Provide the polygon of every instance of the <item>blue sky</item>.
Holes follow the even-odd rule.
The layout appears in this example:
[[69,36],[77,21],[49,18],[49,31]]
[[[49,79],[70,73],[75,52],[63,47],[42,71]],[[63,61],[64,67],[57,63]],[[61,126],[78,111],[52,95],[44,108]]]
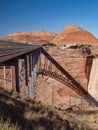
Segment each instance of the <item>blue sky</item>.
[[0,0],[0,37],[3,37],[9,34],[14,32],[31,31],[46,31],[58,33],[66,26],[72,24],[76,25],[90,32],[98,38],[98,0]]

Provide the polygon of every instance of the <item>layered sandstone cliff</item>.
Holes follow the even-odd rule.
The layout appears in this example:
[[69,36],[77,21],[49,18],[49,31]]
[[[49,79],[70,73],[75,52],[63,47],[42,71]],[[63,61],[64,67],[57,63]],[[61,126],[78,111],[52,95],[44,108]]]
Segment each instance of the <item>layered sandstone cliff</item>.
[[39,44],[50,43],[48,42],[53,43],[59,46],[63,45],[76,43],[79,44],[89,44],[93,45],[94,44],[98,44],[98,40],[94,35],[87,31],[77,26],[73,25],[68,25],[70,26],[66,26],[61,32],[57,34],[52,32],[23,32],[15,33],[11,34],[6,37],[2,38],[5,40],[11,40],[25,42],[30,42],[32,44]]
[[90,32],[86,31],[81,28],[74,25],[68,25],[70,26],[66,26],[52,41],[52,42],[58,45],[63,45],[75,43],[80,44],[89,44],[93,45],[94,44],[98,44],[98,39],[95,39],[97,38],[93,36]]
[[12,40],[22,42],[30,42],[32,44],[42,44],[47,43],[53,39],[56,35],[55,33],[49,32],[18,32],[20,33],[15,33],[11,34],[4,38],[2,39],[7,40]]
[[[48,105],[52,105],[57,106],[64,105],[66,107],[70,106],[70,105],[75,105],[80,103],[81,99],[77,93],[72,89],[67,86],[48,76],[43,76],[39,75],[37,81],[37,99],[44,103]],[[78,49],[67,49],[61,50],[63,49],[59,49],[56,47],[52,48],[48,48],[48,53],[64,68],[79,84],[86,90],[87,90],[88,78],[87,80],[86,71],[86,58],[83,58],[83,55],[81,55],[81,51]],[[78,101],[74,104],[74,100],[76,101],[76,100]]]

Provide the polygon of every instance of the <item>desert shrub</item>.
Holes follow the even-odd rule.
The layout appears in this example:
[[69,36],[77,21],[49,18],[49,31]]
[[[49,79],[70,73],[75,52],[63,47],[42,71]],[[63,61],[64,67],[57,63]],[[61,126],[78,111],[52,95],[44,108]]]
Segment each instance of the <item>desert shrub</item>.
[[53,43],[46,43],[42,45],[45,47],[52,47],[57,46]]
[[11,123],[10,119],[7,119],[5,122],[2,117],[1,119],[0,117],[0,130],[20,130],[19,126],[16,124],[16,125]]

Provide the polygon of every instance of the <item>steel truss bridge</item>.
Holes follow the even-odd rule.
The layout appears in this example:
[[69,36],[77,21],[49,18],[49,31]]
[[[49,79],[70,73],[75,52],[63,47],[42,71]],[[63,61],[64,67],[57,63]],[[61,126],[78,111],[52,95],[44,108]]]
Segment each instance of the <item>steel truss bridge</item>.
[[[15,70],[15,75],[14,73],[15,79],[16,92],[20,92],[20,88],[23,81],[24,81],[26,88],[26,95],[31,97],[34,98],[36,97],[36,81],[37,75],[41,74],[55,79],[73,90],[77,93],[82,96],[85,96],[88,102],[89,102],[89,98],[91,98],[94,100],[92,100],[93,104],[98,105],[97,101],[92,98],[92,96],[73,78],[56,60],[52,58],[52,56],[47,53],[41,46],[37,45],[33,45],[21,43],[6,41],[4,41],[0,40],[0,66],[13,66]],[[88,67],[89,68],[92,66],[88,66],[91,64],[93,57],[92,55],[88,56],[87,57],[87,75],[89,75]],[[6,73],[4,70],[4,80],[6,86]],[[91,100],[90,101],[91,103]]]

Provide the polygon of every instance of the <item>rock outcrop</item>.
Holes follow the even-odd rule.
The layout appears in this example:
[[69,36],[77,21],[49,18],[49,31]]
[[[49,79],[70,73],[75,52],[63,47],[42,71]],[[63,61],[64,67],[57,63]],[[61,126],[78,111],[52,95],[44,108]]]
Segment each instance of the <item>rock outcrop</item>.
[[10,40],[22,42],[30,42],[32,44],[42,44],[47,43],[53,39],[56,35],[55,33],[49,32],[18,32],[20,33],[15,33],[11,34],[6,37],[2,38],[5,40]]
[[89,44],[93,45],[94,44],[98,44],[98,40],[94,35],[87,31],[86,31],[83,29],[77,26],[73,25],[68,25],[70,26],[66,26],[61,32],[57,34],[52,32],[43,32],[45,31],[41,32],[20,32],[11,34],[6,37],[2,38],[5,40],[11,40],[25,42],[30,42],[32,44],[41,44],[41,45],[46,43],[50,43],[48,42],[56,44],[58,46],[69,44],[77,43],[78,44]]
[[71,25],[67,26],[57,35],[55,37],[51,42],[52,42],[58,45],[63,45],[75,43],[80,44],[89,44],[93,45],[94,44],[98,44],[98,39],[95,39],[97,38],[90,33],[91,32],[86,31],[81,28],[74,25]]
[[[44,103],[48,105],[53,105],[57,106],[64,105],[64,107],[67,107],[71,105],[77,105],[78,102],[78,105],[81,101],[81,98],[79,96],[74,90],[75,89],[71,89],[67,86],[61,83],[56,80],[49,77],[39,75],[37,81],[37,99]],[[86,58],[83,58],[82,54],[81,56],[81,52],[80,49],[67,49],[61,50],[63,49],[59,49],[56,47],[52,48],[48,48],[48,53],[64,68],[79,84],[86,90],[87,90],[88,78],[87,80],[86,73]],[[75,102],[74,104],[74,100],[78,100]]]

